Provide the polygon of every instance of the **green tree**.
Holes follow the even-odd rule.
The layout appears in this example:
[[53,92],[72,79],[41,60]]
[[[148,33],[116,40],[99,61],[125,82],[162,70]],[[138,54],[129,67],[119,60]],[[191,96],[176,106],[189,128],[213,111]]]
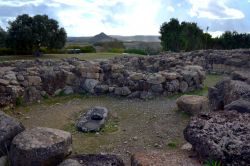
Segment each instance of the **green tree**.
[[188,51],[202,49],[203,45],[202,36],[203,38],[203,31],[198,27],[196,23],[182,22],[181,25],[180,42],[180,46],[181,50]]
[[5,33],[7,32],[3,31],[5,30],[0,27],[0,48],[3,47],[5,47],[6,39],[7,34]]
[[63,48],[66,42],[67,35],[64,29],[59,27],[58,23],[57,21],[53,19],[49,19],[47,15],[37,15],[33,17],[28,16],[30,15],[25,14],[17,17],[15,21],[9,23],[8,35],[7,40],[7,46],[17,51],[25,51],[30,52],[37,51],[42,47],[44,47],[50,49],[58,49]]
[[170,22],[166,22],[162,24],[162,26],[160,28],[160,34],[161,34],[160,38],[162,47],[164,51],[180,51],[180,41],[181,27],[179,22],[178,19],[171,18]]

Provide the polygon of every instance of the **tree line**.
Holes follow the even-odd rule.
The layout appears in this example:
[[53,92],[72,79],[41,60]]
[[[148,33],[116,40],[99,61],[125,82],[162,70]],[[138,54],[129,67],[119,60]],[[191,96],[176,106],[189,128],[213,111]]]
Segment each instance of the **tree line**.
[[221,36],[214,38],[207,32],[204,33],[202,29],[198,27],[196,23],[190,22],[180,22],[176,19],[173,18],[168,22],[163,23],[160,28],[160,34],[161,34],[160,38],[162,47],[164,51],[172,51],[176,52],[183,51],[188,51],[204,49],[231,49],[246,48],[250,48],[250,34],[244,33],[239,33],[235,31],[232,32],[228,31],[224,32]]
[[9,22],[9,26],[6,32],[0,27],[0,48],[6,47],[18,54],[22,53],[27,54],[38,52],[41,48],[52,49],[59,49],[63,48],[67,40],[67,36],[66,32],[64,28],[60,28],[58,23],[55,19],[51,19],[46,15],[37,15],[33,17],[25,14],[18,16],[13,22]]

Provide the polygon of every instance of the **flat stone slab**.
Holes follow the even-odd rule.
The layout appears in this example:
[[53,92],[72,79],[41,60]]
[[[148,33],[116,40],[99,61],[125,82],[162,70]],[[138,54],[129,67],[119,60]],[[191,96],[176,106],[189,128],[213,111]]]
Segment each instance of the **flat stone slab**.
[[179,109],[180,110],[184,112],[186,112],[192,115],[196,115],[202,112],[210,111],[209,110],[209,103],[208,98],[203,96],[189,95],[184,95],[179,98],[178,98],[176,102]]
[[14,118],[11,117],[3,112],[0,111],[0,158],[3,154],[4,156],[9,149],[12,139],[18,134],[24,130],[24,126]]
[[246,113],[239,113],[235,111],[223,111],[219,112],[215,112],[208,114],[202,114],[196,117],[194,116],[184,131],[184,137],[193,147],[204,160],[208,160],[221,161],[223,165],[233,165],[246,166],[250,165],[250,114]]
[[134,166],[201,166],[201,164],[196,159],[192,158],[189,157],[189,153],[186,151],[176,151],[172,150],[172,151],[165,152],[161,151],[153,151],[143,152],[139,152],[135,154],[131,157],[131,165]]
[[[59,166],[78,166],[78,162],[80,165],[81,166],[125,166],[124,162],[123,161],[121,158],[115,155],[107,154],[104,155],[100,154],[87,154],[85,155],[78,155],[70,157],[70,159],[65,160],[64,163],[70,163],[68,164],[70,165],[61,165]],[[70,164],[74,164],[72,165],[71,165]]]
[[82,114],[76,124],[76,126],[79,131],[86,132],[96,132],[100,131],[102,127],[104,127],[106,121],[108,116],[108,112],[109,112],[107,108],[103,107],[95,106],[97,107],[94,107],[89,110],[84,114]]
[[16,166],[16,165],[21,166],[25,166],[44,165],[53,166],[59,164],[64,158],[70,154],[72,150],[71,146],[72,142],[72,138],[70,133],[61,130],[48,128],[37,127],[29,130],[26,130],[18,135],[14,138],[11,144],[10,155],[10,161],[11,165]]

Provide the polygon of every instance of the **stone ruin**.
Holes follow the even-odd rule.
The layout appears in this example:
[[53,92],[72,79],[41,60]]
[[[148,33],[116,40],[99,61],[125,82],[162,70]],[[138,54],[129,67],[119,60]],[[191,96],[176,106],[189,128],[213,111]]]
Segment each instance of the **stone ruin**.
[[[194,90],[202,87],[202,83],[205,77],[204,68],[207,72],[214,73],[231,73],[232,77],[221,81],[209,89],[209,100],[212,112],[208,113],[202,113],[194,116],[184,131],[184,137],[203,160],[208,160],[220,161],[222,165],[233,165],[246,166],[250,164],[250,128],[249,124],[250,118],[249,114],[250,102],[250,79],[249,75],[250,63],[250,50],[235,50],[227,51],[208,50],[204,51],[196,51],[188,53],[181,53],[177,54],[171,53],[153,57],[133,57],[128,56],[107,60],[83,61],[76,59],[52,60],[20,61],[4,62],[0,63],[0,108],[12,108],[18,100],[22,99],[26,102],[34,102],[41,99],[46,96],[54,96],[61,93],[69,94],[86,92],[95,95],[103,94],[145,99],[159,95],[166,95]],[[21,123],[1,112],[0,113],[0,157],[9,152],[9,158],[12,165],[30,165],[34,164],[43,165],[55,165],[60,163],[64,166],[69,165],[99,164],[116,165],[125,165],[119,157],[112,155],[84,155],[72,156],[63,162],[64,158],[71,153],[71,147],[72,139],[70,133],[54,129],[42,128],[36,128],[25,130]],[[136,165],[153,163],[166,164],[166,162],[174,162],[170,158],[174,155],[161,152],[154,152],[150,153],[138,153],[132,156],[132,165]],[[182,164],[178,158],[184,158],[186,154],[179,155],[174,164],[178,162]],[[199,164],[190,159],[190,163]],[[27,160],[23,160],[26,156]]]
[[60,94],[83,93],[88,93],[94,95],[112,95],[125,97],[146,99],[161,95],[168,95],[182,92],[186,92],[201,88],[203,81],[205,78],[205,73],[202,67],[184,64],[181,59],[174,59],[170,57],[157,56],[155,57],[142,57],[124,56],[126,57],[116,58],[110,60],[82,61],[78,59],[49,60],[21,61],[12,61],[0,63],[0,108],[5,109],[13,107],[17,101],[30,102],[34,102],[40,100],[44,97],[53,96]]
[[184,136],[187,141],[192,144],[195,151],[204,159],[208,159],[221,162],[221,165],[240,166],[248,166],[250,163],[250,97],[250,76],[248,72],[233,72],[231,78],[227,78],[217,83],[214,87],[210,87],[208,96],[211,108],[214,112],[201,114],[192,118],[190,122],[184,131]]

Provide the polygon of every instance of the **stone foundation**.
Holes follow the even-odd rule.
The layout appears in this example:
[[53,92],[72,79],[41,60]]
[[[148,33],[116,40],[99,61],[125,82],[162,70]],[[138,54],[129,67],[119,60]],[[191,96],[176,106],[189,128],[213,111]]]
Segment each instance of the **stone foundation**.
[[40,100],[44,97],[75,93],[88,93],[94,95],[112,95],[133,98],[147,99],[155,96],[164,95],[169,95],[177,93],[191,91],[202,87],[203,80],[205,79],[205,73],[201,67],[189,65],[180,64],[181,60],[175,60],[170,57],[154,56],[156,57],[142,57],[124,56],[126,57],[116,58],[109,60],[83,61],[76,59],[50,60],[20,61],[12,61],[0,63],[0,108],[9,108],[20,102],[34,102]]

